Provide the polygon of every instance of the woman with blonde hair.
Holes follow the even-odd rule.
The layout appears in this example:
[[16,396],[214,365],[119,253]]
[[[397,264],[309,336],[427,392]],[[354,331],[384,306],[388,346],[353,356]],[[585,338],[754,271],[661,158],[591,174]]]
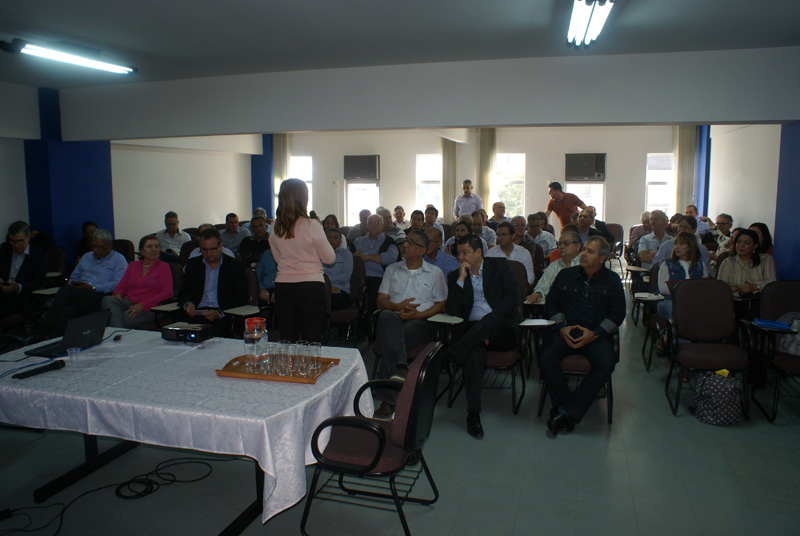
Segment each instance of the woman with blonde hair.
[[325,235],[321,224],[307,215],[308,191],[306,184],[298,179],[287,179],[281,183],[278,198],[278,207],[269,240],[272,253],[278,268],[278,274],[275,280],[275,305],[281,339],[295,341],[302,339],[314,342],[321,342],[326,312],[326,301],[322,263],[330,264],[335,261],[335,254]]
[[684,231],[678,233],[674,239],[670,257],[661,264],[658,274],[658,291],[666,298],[657,304],[658,315],[669,320],[672,316],[672,303],[669,283],[690,279],[706,278],[710,276],[705,265],[701,260],[701,254],[696,236],[690,232]]

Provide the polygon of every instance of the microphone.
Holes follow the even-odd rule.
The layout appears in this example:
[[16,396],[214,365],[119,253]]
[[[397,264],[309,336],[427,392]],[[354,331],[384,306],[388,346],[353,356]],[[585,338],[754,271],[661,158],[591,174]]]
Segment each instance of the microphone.
[[23,372],[13,375],[12,378],[17,379],[22,379],[34,376],[48,371],[61,369],[65,366],[65,362],[62,360],[56,360],[47,365]]

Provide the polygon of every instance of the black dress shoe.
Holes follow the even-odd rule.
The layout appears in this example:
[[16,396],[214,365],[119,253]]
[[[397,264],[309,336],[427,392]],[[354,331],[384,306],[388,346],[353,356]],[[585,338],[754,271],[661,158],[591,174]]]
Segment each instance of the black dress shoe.
[[555,438],[559,433],[566,434],[574,430],[575,424],[574,419],[570,416],[565,415],[559,412],[558,414],[547,421],[548,430],[546,435],[550,438]]
[[557,416],[560,412],[557,407],[552,407],[549,413],[549,417],[552,418]]
[[479,415],[478,413],[470,413],[467,417],[467,430],[470,435],[478,439],[483,438],[484,434]]

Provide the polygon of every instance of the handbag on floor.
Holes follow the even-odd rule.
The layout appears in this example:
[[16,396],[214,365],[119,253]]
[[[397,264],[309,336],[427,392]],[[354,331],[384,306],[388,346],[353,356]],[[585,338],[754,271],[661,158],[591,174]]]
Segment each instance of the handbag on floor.
[[707,424],[718,425],[726,425],[739,423],[743,418],[742,398],[743,394],[743,386],[741,381],[731,376],[726,377],[712,372],[707,372],[698,377],[695,393],[695,400],[696,406],[695,415],[698,420]]

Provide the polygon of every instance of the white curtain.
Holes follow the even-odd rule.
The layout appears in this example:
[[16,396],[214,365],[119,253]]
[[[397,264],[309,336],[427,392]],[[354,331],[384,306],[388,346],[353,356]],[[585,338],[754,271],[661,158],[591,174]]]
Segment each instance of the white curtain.
[[695,204],[694,195],[696,188],[697,136],[698,127],[694,125],[680,125],[675,128],[675,135],[673,139],[673,150],[676,160],[676,210],[682,214],[686,205]]
[[443,207],[438,207],[440,216],[447,222],[452,218],[452,209],[455,203],[455,199],[460,192],[460,185],[458,179],[458,160],[459,144],[448,139],[442,138],[442,162],[443,166],[442,173],[442,199]]
[[277,194],[277,187],[280,182],[288,178],[289,154],[289,135],[284,133],[272,134],[273,146],[273,161],[275,194]]
[[489,204],[490,186],[490,180],[495,168],[496,154],[496,128],[480,128],[478,131],[478,141],[479,145],[478,156],[478,171],[477,184],[474,185],[474,190],[483,199],[484,209]]

